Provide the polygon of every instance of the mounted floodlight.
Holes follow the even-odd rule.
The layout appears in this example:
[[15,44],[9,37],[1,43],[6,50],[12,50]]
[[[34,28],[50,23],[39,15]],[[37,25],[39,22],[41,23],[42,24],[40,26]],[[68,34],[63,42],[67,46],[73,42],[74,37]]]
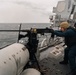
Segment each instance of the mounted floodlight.
[[65,1],[59,1],[57,7],[57,12],[63,12],[65,9],[65,5],[66,5]]

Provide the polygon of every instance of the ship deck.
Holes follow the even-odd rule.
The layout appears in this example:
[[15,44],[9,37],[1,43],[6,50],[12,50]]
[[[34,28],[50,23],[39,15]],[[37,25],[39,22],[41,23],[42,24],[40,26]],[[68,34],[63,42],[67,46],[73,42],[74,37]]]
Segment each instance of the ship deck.
[[41,70],[44,74],[45,75],[71,75],[70,70],[69,64],[67,65],[62,65],[58,63],[63,60],[64,50],[63,44],[60,44],[52,47],[51,47],[44,51],[40,53],[40,60],[39,65],[40,63]]

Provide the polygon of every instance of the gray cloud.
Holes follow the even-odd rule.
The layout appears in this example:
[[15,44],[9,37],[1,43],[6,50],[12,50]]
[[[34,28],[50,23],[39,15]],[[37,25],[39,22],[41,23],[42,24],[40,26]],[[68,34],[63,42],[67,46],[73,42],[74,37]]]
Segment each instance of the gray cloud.
[[29,22],[37,22],[35,23],[40,22],[49,22],[49,15],[51,14],[52,6],[41,3],[37,3],[36,1],[36,4],[33,0],[33,2],[29,2],[24,0],[25,1],[17,0],[10,0],[6,1],[2,0],[3,1],[0,0],[0,22],[8,22],[6,23],[11,22],[26,22],[24,23]]
[[[25,6],[27,9],[31,9],[33,11],[37,13],[42,13],[40,14],[44,15],[42,14],[47,15],[51,14],[53,8],[52,5],[49,7],[46,6],[41,4],[30,2],[29,2],[25,0],[21,1],[23,0],[9,0],[5,1],[5,0],[4,1],[5,2],[9,2],[14,3],[16,4]],[[55,3],[57,1],[51,1]],[[3,0],[1,0],[2,2]]]
[[[28,8],[31,9],[33,9],[31,10],[37,12],[47,15],[49,14],[47,10],[46,12],[47,8],[48,7],[43,7],[42,5],[29,2],[25,1],[14,1],[16,2],[12,2],[18,4],[19,5],[23,5]],[[50,10],[51,10],[51,9],[50,8]]]

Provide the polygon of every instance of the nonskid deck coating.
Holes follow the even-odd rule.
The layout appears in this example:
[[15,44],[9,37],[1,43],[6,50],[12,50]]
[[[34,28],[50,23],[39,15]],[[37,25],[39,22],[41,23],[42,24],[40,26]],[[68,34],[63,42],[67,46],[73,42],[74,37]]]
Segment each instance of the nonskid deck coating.
[[[72,75],[70,73],[70,69],[69,64],[67,65],[62,65],[58,63],[63,60],[64,51],[63,53],[63,51],[64,49],[61,44],[53,47],[48,48],[47,50],[40,53],[40,60],[39,65],[40,63],[41,70],[44,74],[45,75]],[[56,55],[51,54],[53,53]],[[60,54],[55,54],[58,53]]]

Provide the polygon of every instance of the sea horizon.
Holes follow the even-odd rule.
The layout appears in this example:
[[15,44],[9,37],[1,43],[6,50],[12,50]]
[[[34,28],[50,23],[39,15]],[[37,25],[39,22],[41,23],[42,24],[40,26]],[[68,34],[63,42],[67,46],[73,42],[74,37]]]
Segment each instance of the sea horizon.
[[[18,32],[0,32],[0,48],[1,48],[7,45],[17,42],[18,38]],[[25,29],[36,28],[43,28],[50,27],[50,23],[21,23],[22,25],[21,24],[21,29]],[[0,23],[0,30],[19,30],[20,23]],[[24,32],[23,34],[25,34]]]

